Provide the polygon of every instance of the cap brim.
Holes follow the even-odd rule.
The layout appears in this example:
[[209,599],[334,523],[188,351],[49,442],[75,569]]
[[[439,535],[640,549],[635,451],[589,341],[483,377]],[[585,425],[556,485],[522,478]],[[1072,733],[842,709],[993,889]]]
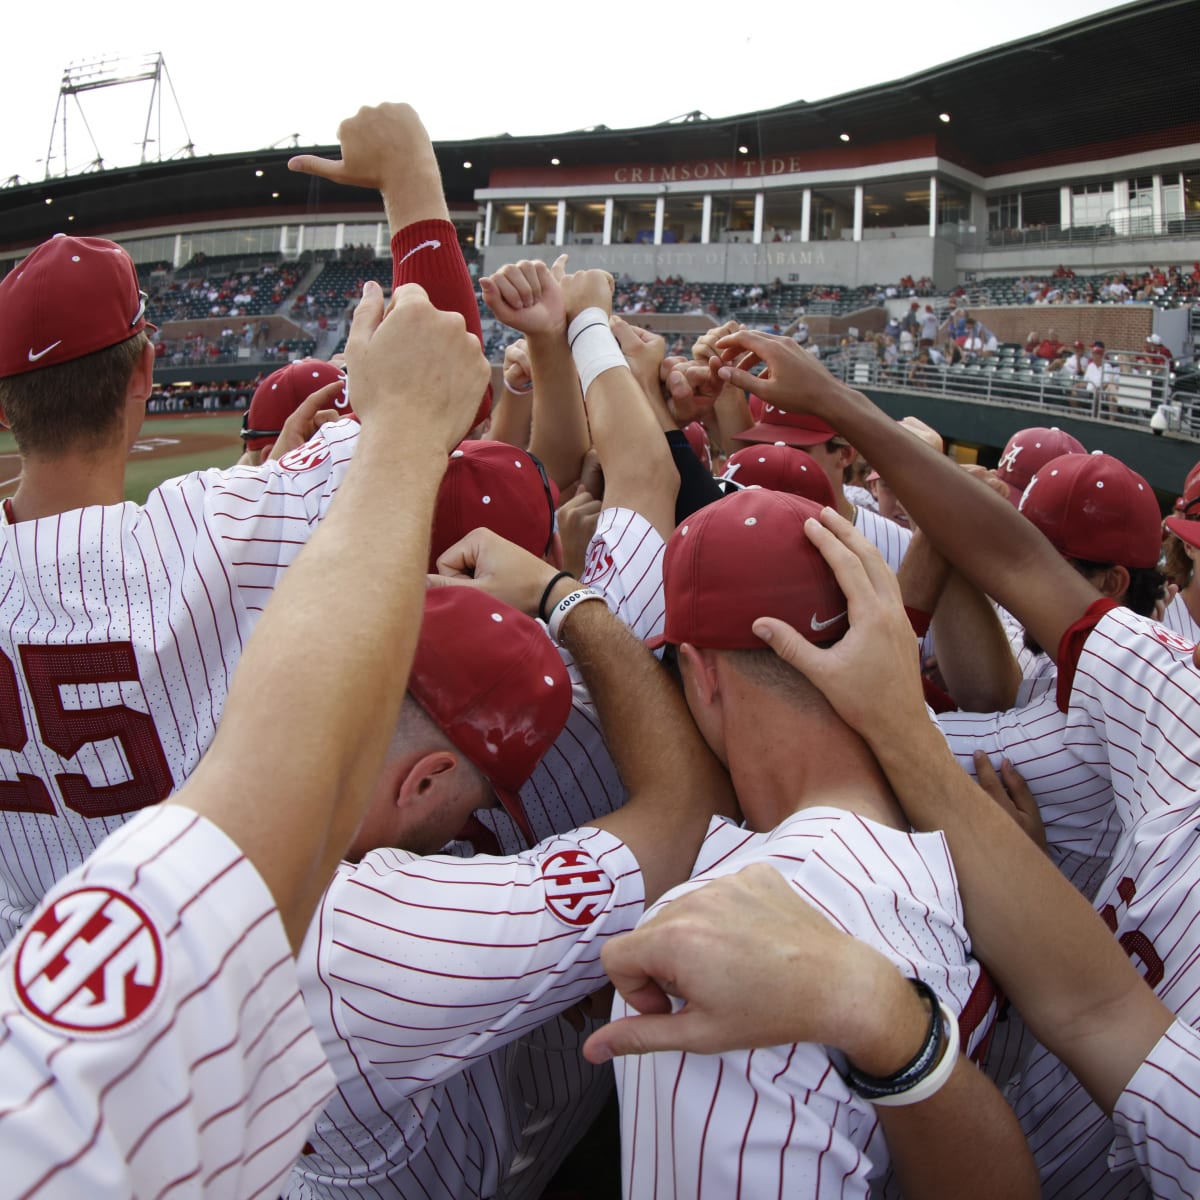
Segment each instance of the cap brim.
[[733,436],[734,440],[769,444],[782,443],[793,446],[804,447],[822,444],[837,436],[835,432],[826,433],[795,427],[778,425],[765,422],[761,422]]
[[1200,547],[1200,521],[1187,519],[1183,517],[1171,516],[1166,519],[1164,523],[1166,528],[1186,543],[1195,547]]

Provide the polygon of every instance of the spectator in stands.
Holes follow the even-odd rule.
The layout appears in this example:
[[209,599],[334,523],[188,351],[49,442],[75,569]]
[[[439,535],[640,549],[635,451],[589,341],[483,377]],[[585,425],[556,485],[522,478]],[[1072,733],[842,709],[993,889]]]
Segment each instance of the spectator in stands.
[[926,305],[921,319],[920,330],[920,345],[925,346],[932,346],[937,339],[939,326],[939,322],[932,305]]
[[1084,374],[1084,384],[1088,396],[1094,401],[1100,399],[1102,412],[1116,403],[1119,381],[1119,371],[1115,364],[1106,360],[1106,348],[1103,342],[1097,341],[1092,344],[1090,356]]
[[1052,362],[1060,356],[1062,344],[1057,337],[1055,330],[1051,329],[1038,345],[1035,351],[1035,356],[1047,362]]
[[914,340],[919,336],[921,328],[921,322],[920,305],[914,301],[910,306],[909,310],[902,320],[902,329],[910,334]]
[[910,387],[927,388],[932,386],[936,377],[936,372],[931,356],[931,346],[922,345],[919,349],[916,358],[910,366],[907,376],[907,381]]

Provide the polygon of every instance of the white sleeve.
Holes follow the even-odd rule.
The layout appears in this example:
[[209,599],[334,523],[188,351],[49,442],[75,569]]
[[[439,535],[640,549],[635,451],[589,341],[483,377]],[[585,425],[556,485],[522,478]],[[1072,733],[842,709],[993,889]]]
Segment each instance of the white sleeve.
[[581,582],[602,592],[612,611],[643,641],[661,634],[665,623],[665,603],[663,585],[663,562],[666,546],[660,535],[644,517],[631,509],[611,508],[602,511],[587,551]]
[[313,1119],[332,1092],[333,1078],[301,1000],[293,957],[271,895],[252,865],[225,833],[185,807],[169,805],[147,809],[109,837],[85,864],[59,882],[0,960],[0,1127],[6,1194],[47,1196],[162,1195],[186,1179],[189,1195],[277,1195]]
[[607,937],[633,929],[644,910],[644,889],[636,859],[620,840],[594,827],[546,840],[522,855],[499,858],[483,855],[467,859],[382,850],[369,853],[356,868],[344,868],[329,890],[302,954],[307,982],[314,951],[323,987],[304,988],[310,1003],[330,1004],[324,989],[336,998],[334,1021],[338,1034],[384,1077],[409,1091],[462,1071],[467,1064],[514,1040],[606,983],[599,952]]
[[1114,1173],[1138,1166],[1157,1200],[1193,1200],[1200,1192],[1200,1033],[1178,1020],[1165,1033],[1127,1085],[1113,1111],[1115,1134],[1108,1166]]

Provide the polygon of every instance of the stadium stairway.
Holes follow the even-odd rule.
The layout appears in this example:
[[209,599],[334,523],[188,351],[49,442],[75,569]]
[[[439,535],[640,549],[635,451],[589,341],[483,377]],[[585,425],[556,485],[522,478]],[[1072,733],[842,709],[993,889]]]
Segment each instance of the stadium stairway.
[[326,264],[324,260],[318,260],[313,262],[296,287],[290,291],[275,311],[275,315],[288,317],[298,297],[306,294],[313,283],[322,272]]

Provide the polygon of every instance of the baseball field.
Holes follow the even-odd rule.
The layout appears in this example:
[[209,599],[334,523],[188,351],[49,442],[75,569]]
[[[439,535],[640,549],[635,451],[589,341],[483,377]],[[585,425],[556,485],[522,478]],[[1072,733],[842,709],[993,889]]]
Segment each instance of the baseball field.
[[[148,417],[131,451],[127,470],[125,498],[142,504],[151,489],[165,479],[213,466],[226,467],[236,462],[241,453],[240,429],[242,415],[237,414]],[[0,499],[12,495],[19,482],[20,465],[12,435],[0,430]]]

